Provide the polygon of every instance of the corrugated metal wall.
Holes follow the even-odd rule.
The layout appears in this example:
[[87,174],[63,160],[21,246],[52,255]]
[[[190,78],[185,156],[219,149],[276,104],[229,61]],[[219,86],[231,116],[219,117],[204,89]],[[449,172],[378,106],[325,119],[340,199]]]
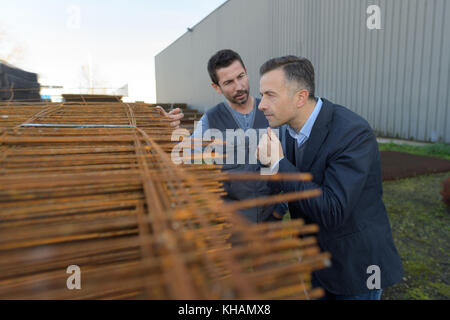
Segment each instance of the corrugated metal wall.
[[[229,0],[194,27],[192,32],[188,32],[155,57],[157,102],[185,102],[197,109],[204,110],[221,101],[222,97],[211,88],[206,66],[210,56],[220,49],[230,48],[240,53],[248,69],[252,94],[259,95],[259,66],[269,58],[289,54],[301,55],[309,58],[315,66],[317,94],[348,107],[368,120],[372,126],[380,135],[425,141],[441,140],[450,143],[450,35],[450,1],[445,0]],[[366,25],[368,6],[374,4],[381,8],[382,30],[369,30]]]

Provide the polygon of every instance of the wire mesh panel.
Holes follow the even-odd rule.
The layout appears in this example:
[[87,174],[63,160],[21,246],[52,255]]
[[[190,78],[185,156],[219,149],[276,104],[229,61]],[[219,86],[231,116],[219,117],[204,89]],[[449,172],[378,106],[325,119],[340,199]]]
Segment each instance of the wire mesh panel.
[[[219,165],[177,165],[172,162],[170,152],[176,143],[171,138],[173,129],[154,107],[141,103],[106,102],[102,103],[10,103],[0,106],[0,299],[290,299],[309,299],[319,297],[324,293],[321,288],[310,288],[311,272],[327,266],[330,258],[328,253],[321,252],[314,235],[318,230],[317,225],[305,225],[302,220],[252,224],[239,215],[238,210],[263,204],[302,199],[320,194],[320,190],[310,190],[230,203],[224,202],[223,180],[280,179],[311,180],[311,175],[304,174],[264,176],[248,174],[236,176],[222,172]],[[81,269],[81,290],[68,290],[66,269],[73,264]]]

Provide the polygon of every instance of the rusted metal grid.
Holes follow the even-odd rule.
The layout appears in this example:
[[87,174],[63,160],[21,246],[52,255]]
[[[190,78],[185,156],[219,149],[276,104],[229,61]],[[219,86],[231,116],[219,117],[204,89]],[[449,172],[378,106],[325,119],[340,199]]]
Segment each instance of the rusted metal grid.
[[[174,165],[168,153],[174,145],[170,140],[172,130],[165,119],[159,116],[155,109],[143,104],[110,103],[100,104],[68,104],[0,105],[0,129],[0,144],[0,299],[7,299],[310,299],[323,295],[322,289],[310,289],[310,273],[327,265],[330,257],[328,253],[321,253],[313,234],[319,230],[316,225],[304,225],[301,220],[250,225],[235,211],[240,208],[319,195],[319,190],[261,198],[228,204],[219,197],[223,194],[222,181],[229,179],[269,179],[260,176],[234,177],[222,173],[217,165]],[[77,264],[81,270],[81,290],[68,290],[66,267]],[[33,124],[96,125],[122,125],[130,127],[20,127]],[[270,179],[311,179],[307,173],[287,176],[273,175]],[[1,116],[8,114],[14,115],[15,122],[5,125]]]

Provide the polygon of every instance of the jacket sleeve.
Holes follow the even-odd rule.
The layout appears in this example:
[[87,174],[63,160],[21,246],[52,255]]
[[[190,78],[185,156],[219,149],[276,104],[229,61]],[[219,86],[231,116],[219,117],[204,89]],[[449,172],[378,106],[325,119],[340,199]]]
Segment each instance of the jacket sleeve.
[[288,209],[288,206],[286,202],[280,202],[282,203],[277,203],[275,207],[275,211],[281,216],[284,216]]
[[[295,192],[318,188],[322,189],[322,194],[317,197],[297,201],[297,203],[304,214],[308,216],[323,229],[331,230],[337,228],[345,222],[360,197],[362,191],[368,178],[373,160],[377,155],[378,150],[376,139],[373,133],[369,128],[354,135],[343,140],[351,141],[329,156],[321,185],[313,182],[284,181],[278,182],[273,182],[271,185],[276,191]],[[289,173],[300,171],[285,158],[279,163],[279,172]]]

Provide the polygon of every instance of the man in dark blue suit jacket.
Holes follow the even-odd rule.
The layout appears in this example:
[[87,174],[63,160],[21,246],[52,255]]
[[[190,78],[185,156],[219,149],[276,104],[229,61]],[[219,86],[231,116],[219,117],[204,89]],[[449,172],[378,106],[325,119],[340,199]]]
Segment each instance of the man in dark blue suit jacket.
[[313,182],[299,182],[285,181],[271,183],[276,192],[291,192],[319,188],[323,191],[321,196],[289,203],[289,210],[292,218],[302,218],[308,223],[315,223],[319,225],[318,241],[322,249],[332,254],[332,266],[313,273],[313,284],[323,287],[326,291],[326,297],[330,299],[380,299],[382,289],[401,281],[403,271],[400,258],[393,242],[388,216],[382,200],[382,190],[380,156],[375,135],[367,121],[343,106],[336,105],[325,99],[315,98],[314,69],[309,60],[293,56],[270,59],[261,68],[260,90],[263,98],[259,106],[266,116],[272,128],[281,127],[280,139],[268,129],[269,134],[262,139],[258,147],[258,157],[262,163],[270,166],[274,172],[312,172]]

